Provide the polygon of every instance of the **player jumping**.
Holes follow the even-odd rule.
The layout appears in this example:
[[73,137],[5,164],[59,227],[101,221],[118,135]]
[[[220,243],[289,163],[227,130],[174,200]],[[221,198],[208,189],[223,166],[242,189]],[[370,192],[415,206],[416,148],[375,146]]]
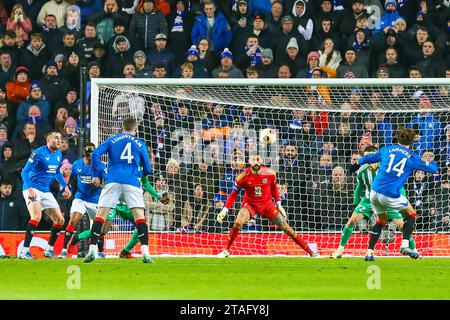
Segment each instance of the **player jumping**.
[[30,246],[33,236],[42,216],[42,210],[50,217],[53,222],[50,238],[47,247],[44,252],[44,256],[50,258],[55,258],[56,256],[53,250],[53,246],[64,223],[64,218],[57,202],[50,190],[50,187],[55,177],[61,186],[62,195],[65,199],[70,198],[71,193],[60,171],[60,167],[62,162],[62,153],[58,148],[60,143],[61,133],[52,131],[47,134],[46,140],[47,144],[35,150],[28,160],[22,172],[23,184],[23,194],[30,216],[26,231],[24,246],[19,256],[20,259],[34,259],[30,252]]
[[108,139],[95,150],[92,155],[93,177],[93,185],[100,186],[100,159],[102,155],[108,154],[108,172],[106,176],[106,184],[100,195],[99,202],[99,209],[91,229],[91,239],[89,252],[83,261],[90,262],[95,259],[97,250],[97,241],[101,235],[102,227],[111,209],[116,207],[118,201],[122,196],[131,209],[141,245],[141,249],[144,263],[153,263],[148,251],[148,229],[144,214],[145,205],[139,179],[139,168],[142,160],[143,176],[151,174],[152,170],[145,142],[135,136],[137,131],[137,122],[133,117],[123,120],[122,126],[123,132]]
[[[217,256],[222,257],[228,257],[230,248],[233,242],[237,237],[242,226],[256,214],[258,213],[267,218],[275,225],[277,226],[293,239],[295,243],[302,247],[311,257],[316,255],[309,247],[307,242],[303,239],[290,227],[286,221],[286,213],[281,204],[277,186],[275,172],[269,168],[262,166],[262,160],[260,155],[251,155],[249,161],[250,166],[237,176],[235,184],[231,193],[227,199],[224,207],[217,217],[217,222],[222,223],[230,208],[234,203],[241,189],[244,188],[245,192],[241,208],[230,232],[226,248]],[[276,207],[273,203],[272,198],[276,201]]]
[[401,194],[400,190],[404,185],[410,174],[415,170],[420,170],[425,172],[434,173],[438,173],[438,166],[434,161],[430,162],[425,162],[419,158],[421,157],[409,149],[413,143],[416,133],[413,129],[400,128],[397,133],[398,144],[384,147],[378,152],[365,156],[358,160],[358,165],[381,162],[380,168],[374,180],[370,194],[370,200],[373,210],[378,215],[378,220],[372,231],[374,233],[380,233],[387,220],[387,215],[386,211],[389,209],[402,212],[405,218],[405,222],[403,228],[403,238],[400,250],[401,254],[408,255],[415,259],[420,257],[419,253],[409,248],[409,244],[415,222],[416,212],[405,196]]
[[[70,210],[70,219],[68,225],[66,226],[63,249],[58,258],[66,258],[67,254],[67,248],[70,240],[73,235],[75,228],[86,211],[92,220],[97,215],[97,206],[99,198],[101,192],[101,188],[93,185],[92,182],[92,175],[91,154],[95,149],[95,145],[92,143],[88,143],[83,150],[83,158],[75,161],[72,167],[71,178],[77,177],[77,191]],[[100,164],[100,177],[103,181],[106,175],[106,169],[102,162]]]
[[[330,257],[335,259],[337,258],[341,258],[343,254],[345,246],[353,233],[353,229],[360,221],[364,219],[368,221],[372,218],[373,212],[370,202],[370,192],[372,184],[378,170],[379,164],[375,163],[373,164],[365,165],[360,168],[357,173],[357,185],[354,194],[354,200],[353,204],[357,205],[346,225],[343,228],[340,244],[336,251],[332,253]],[[400,230],[403,228],[403,216],[397,211],[389,209],[387,210],[388,220],[392,220]],[[364,155],[375,153],[378,149],[373,146],[367,146],[364,151]],[[411,236],[410,243],[410,248],[415,250],[415,243]],[[368,251],[367,257],[371,253],[373,258],[373,252]],[[401,191],[404,196],[405,194],[403,187]],[[378,239],[378,238],[374,241],[374,246]]]

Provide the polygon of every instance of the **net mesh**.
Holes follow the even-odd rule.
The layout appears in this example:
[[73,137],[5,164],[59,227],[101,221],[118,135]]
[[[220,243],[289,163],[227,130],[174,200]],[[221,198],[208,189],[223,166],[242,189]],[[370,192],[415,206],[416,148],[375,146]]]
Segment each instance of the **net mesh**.
[[[121,120],[131,115],[137,118],[139,123],[138,136],[146,142],[154,170],[152,183],[158,192],[168,194],[170,201],[166,206],[146,193],[147,214],[150,236],[150,254],[209,255],[219,253],[225,246],[230,228],[239,210],[243,192],[238,199],[222,225],[215,220],[232,188],[236,175],[244,169],[251,154],[261,154],[265,164],[276,171],[279,190],[289,225],[302,235],[321,254],[328,254],[338,247],[342,229],[355,208],[356,163],[366,146],[373,145],[379,148],[394,143],[397,127],[411,127],[417,131],[416,140],[412,149],[428,160],[434,159],[440,166],[439,174],[431,175],[416,171],[405,186],[408,198],[418,212],[414,235],[418,250],[425,255],[450,255],[450,240],[448,232],[450,178],[450,137],[449,84],[391,85],[350,83],[338,86],[324,82],[314,85],[266,85],[262,82],[244,86],[225,83],[221,85],[167,84],[130,85],[122,84],[99,85],[98,96],[94,95],[92,112],[96,114],[97,123],[93,124],[91,140],[100,143],[120,131]],[[306,253],[264,217],[257,215],[243,227],[231,250],[232,255],[302,255]],[[106,251],[115,254],[123,247],[134,228],[133,224],[116,217],[112,231],[107,236]],[[357,255],[364,254],[368,243],[369,231],[374,222],[374,217],[359,223],[346,246],[346,253]],[[383,233],[375,251],[379,254],[397,255],[401,237],[394,224],[390,224]],[[260,131],[270,127],[277,133],[273,145],[260,142]]]

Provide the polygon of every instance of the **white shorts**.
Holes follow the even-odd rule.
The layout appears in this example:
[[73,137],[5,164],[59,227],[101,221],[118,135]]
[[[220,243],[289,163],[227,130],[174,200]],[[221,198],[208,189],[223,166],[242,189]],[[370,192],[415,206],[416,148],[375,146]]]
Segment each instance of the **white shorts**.
[[99,201],[98,206],[100,208],[104,207],[111,208],[115,208],[119,199],[123,196],[123,198],[130,209],[135,208],[145,208],[143,193],[142,189],[128,184],[118,183],[108,183],[102,190]]
[[[52,208],[59,208],[60,206],[51,192],[44,192],[40,191],[37,189],[33,188],[34,191],[36,195],[36,200],[35,198],[34,202],[40,202],[42,210]],[[28,198],[29,193],[28,188],[27,190],[23,190],[23,195],[27,206],[33,202]]]
[[77,199],[77,198],[73,200],[72,205],[70,211],[71,214],[75,212],[77,212],[83,214],[87,212],[89,216],[92,220],[96,216],[98,209],[97,204],[81,200],[82,199]]
[[376,214],[380,214],[384,213],[389,209],[397,211],[401,211],[407,208],[409,203],[407,198],[405,196],[401,195],[397,198],[388,197],[377,192],[371,189],[370,196],[370,200],[373,210]]

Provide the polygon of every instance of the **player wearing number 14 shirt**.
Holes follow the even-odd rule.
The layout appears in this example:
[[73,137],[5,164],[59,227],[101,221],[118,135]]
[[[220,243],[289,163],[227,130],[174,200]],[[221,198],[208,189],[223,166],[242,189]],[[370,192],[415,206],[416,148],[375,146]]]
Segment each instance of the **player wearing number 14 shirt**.
[[[219,255],[219,257],[228,257],[230,248],[233,242],[236,238],[242,226],[256,214],[260,214],[268,219],[282,230],[289,236],[311,256],[316,255],[309,247],[307,242],[303,239],[290,227],[286,221],[286,213],[281,204],[277,186],[275,172],[269,168],[262,166],[262,160],[260,155],[251,155],[249,161],[250,166],[237,176],[234,187],[226,202],[224,207],[217,217],[217,222],[222,223],[230,207],[232,207],[240,191],[244,189],[245,193],[240,210],[229,235],[226,247]],[[272,199],[276,202],[275,206]]]
[[111,137],[98,147],[92,154],[92,183],[97,186],[100,184],[101,160],[101,155],[108,154],[108,162],[106,180],[106,184],[101,193],[98,205],[99,209],[91,229],[91,241],[88,255],[85,257],[84,262],[91,262],[96,258],[97,243],[101,234],[102,227],[111,209],[116,207],[118,201],[122,196],[130,209],[131,209],[141,245],[141,249],[144,263],[153,263],[148,250],[148,229],[144,214],[144,210],[145,206],[143,196],[143,192],[140,186],[140,166],[142,166],[142,175],[145,176],[152,173],[152,169],[145,142],[136,137],[137,127],[137,121],[133,118],[123,120],[122,127],[123,132]]
[[401,194],[401,190],[409,176],[415,170],[419,170],[430,173],[438,173],[438,166],[434,161],[430,162],[425,162],[421,160],[420,156],[409,149],[413,143],[416,133],[413,129],[400,128],[397,133],[398,145],[391,145],[383,148],[378,152],[364,156],[358,162],[359,165],[381,162],[380,168],[374,180],[370,194],[370,200],[373,211],[378,215],[378,220],[371,233],[380,233],[383,226],[387,220],[387,215],[386,213],[388,209],[401,211],[405,218],[405,222],[403,228],[403,239],[400,250],[401,254],[408,255],[413,258],[419,258],[419,254],[409,248],[409,242],[414,226],[416,213],[406,197]]

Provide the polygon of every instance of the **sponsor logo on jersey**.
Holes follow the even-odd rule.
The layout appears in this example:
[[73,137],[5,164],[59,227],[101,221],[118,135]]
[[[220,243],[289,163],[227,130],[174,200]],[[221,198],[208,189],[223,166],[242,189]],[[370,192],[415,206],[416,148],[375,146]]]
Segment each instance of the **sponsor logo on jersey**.
[[52,174],[56,173],[58,166],[59,165],[49,165],[48,168],[49,169],[45,172],[49,173],[53,173]]

